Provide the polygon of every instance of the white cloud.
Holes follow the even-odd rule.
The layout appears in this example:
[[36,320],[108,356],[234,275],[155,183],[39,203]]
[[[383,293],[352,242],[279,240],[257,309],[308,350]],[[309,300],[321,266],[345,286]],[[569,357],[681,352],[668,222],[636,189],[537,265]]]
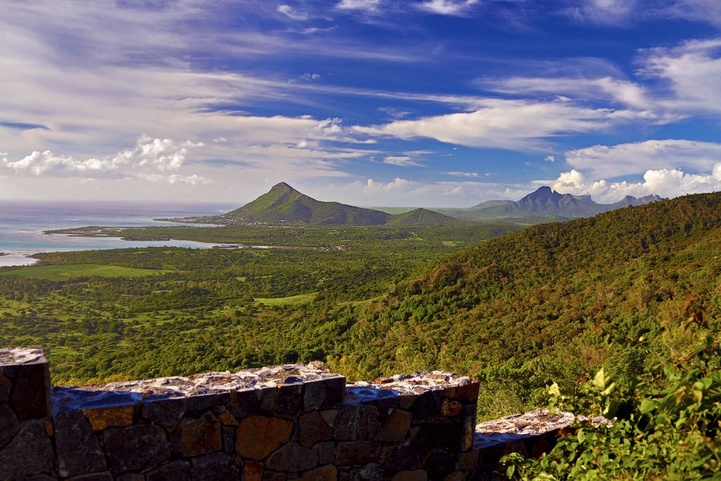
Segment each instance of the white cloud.
[[587,148],[570,151],[566,153],[566,160],[569,166],[582,172],[594,179],[606,179],[642,173],[651,170],[682,168],[704,171],[710,170],[717,162],[721,162],[721,143],[717,143],[683,140],[670,139],[666,140],[651,140],[635,143],[620,144],[615,146],[595,145]]
[[566,13],[573,18],[579,21],[606,24],[616,24],[625,21],[634,11],[635,6],[637,2],[634,0],[580,0],[579,2],[573,1],[574,6],[567,8]]
[[378,207],[389,206],[422,207],[454,207],[463,206],[470,207],[486,200],[507,199],[517,200],[527,194],[529,190],[527,185],[519,185],[472,181],[432,182],[411,180],[398,178],[388,181],[370,179],[339,185],[328,185],[323,188],[324,198],[337,199],[341,195],[352,204]]
[[147,136],[140,136],[134,148],[121,151],[117,155],[109,157],[93,157],[82,159],[64,155],[56,155],[50,150],[42,152],[36,151],[18,161],[8,161],[6,156],[1,160],[3,165],[17,174],[39,176],[64,177],[106,178],[131,177],[139,171],[171,171],[180,169],[186,159],[189,148],[203,147],[203,143],[193,143],[189,141],[178,143],[170,139],[154,139]]
[[609,109],[595,109],[580,107],[565,101],[543,102],[496,100],[487,100],[484,107],[472,112],[457,113],[423,118],[415,120],[400,120],[384,125],[372,127],[354,127],[355,131],[363,134],[395,137],[408,140],[416,138],[431,138],[442,142],[472,147],[499,148],[517,151],[524,151],[544,149],[551,138],[566,134],[600,131],[620,122],[636,118],[643,114],[630,111],[616,111]]
[[316,73],[305,73],[301,75],[298,77],[302,80],[307,81],[317,80],[321,78],[321,75]]
[[553,155],[549,155],[545,157],[544,160],[546,162],[554,163],[556,161],[556,157]]
[[589,180],[581,173],[575,170],[563,173],[559,177],[552,185],[553,190],[563,193],[570,193],[576,195],[590,195],[596,202],[605,203],[612,203],[617,202],[627,195],[638,197],[650,195],[657,195],[667,198],[671,198],[694,193],[713,192],[721,190],[721,163],[717,163],[706,173],[694,174],[686,173],[679,169],[659,169],[646,171],[643,176],[643,181],[633,182],[624,181],[618,182],[610,182],[606,180]]
[[381,0],[341,0],[341,2],[336,5],[336,8],[344,10],[361,10],[373,12],[377,9],[381,2]]
[[717,26],[721,26],[721,3],[716,0],[674,0],[670,6],[661,11],[666,16],[671,16],[696,21],[713,24]]
[[161,183],[176,184],[199,185],[205,185],[213,183],[211,180],[195,174],[189,176],[185,176],[176,174],[169,175],[167,176],[155,174],[142,174],[137,177],[152,182]]
[[630,81],[614,79],[608,76],[595,78],[561,77],[548,78],[520,77],[513,77],[501,80],[483,80],[478,82],[496,92],[509,93],[519,95],[540,94],[563,95],[579,101],[585,101],[603,99],[608,99],[638,109],[647,109],[651,106],[646,89],[642,86]]
[[412,157],[406,156],[388,156],[384,159],[384,163],[392,165],[401,166],[419,166],[422,165],[415,161]]
[[443,173],[450,176],[459,177],[463,177],[476,178],[481,176],[477,173],[473,172],[445,172]]
[[290,18],[299,21],[303,21],[308,19],[308,14],[304,12],[300,12],[293,9],[291,6],[283,4],[278,7],[277,11]]
[[465,12],[469,8],[478,2],[478,0],[429,0],[419,5],[419,8],[428,12],[443,15],[459,15]]
[[665,82],[668,89],[665,93],[661,91],[658,101],[661,105],[673,110],[694,114],[711,112],[717,115],[721,114],[721,59],[721,38],[688,42],[676,48],[660,48],[649,50],[644,60],[641,74],[660,79]]

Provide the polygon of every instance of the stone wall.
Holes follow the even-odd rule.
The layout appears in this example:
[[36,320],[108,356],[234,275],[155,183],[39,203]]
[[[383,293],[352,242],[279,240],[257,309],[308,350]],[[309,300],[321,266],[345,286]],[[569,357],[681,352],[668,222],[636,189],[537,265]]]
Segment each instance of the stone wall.
[[291,365],[229,373],[215,373],[94,386],[50,388],[48,366],[41,348],[0,350],[0,480],[155,481],[173,480],[320,481],[332,480],[453,481],[489,479],[500,456],[510,450],[533,452],[548,449],[553,438],[548,434],[500,436],[476,433],[475,420],[478,384],[469,378],[438,371],[407,376],[397,376],[372,383],[347,384],[345,378],[313,366]]

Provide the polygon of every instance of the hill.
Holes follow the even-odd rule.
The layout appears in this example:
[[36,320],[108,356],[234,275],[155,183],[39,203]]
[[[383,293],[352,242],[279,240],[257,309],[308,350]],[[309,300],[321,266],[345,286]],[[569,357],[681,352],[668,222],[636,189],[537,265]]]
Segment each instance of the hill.
[[545,386],[557,382],[569,392],[601,366],[618,378],[628,378],[649,369],[655,362],[677,358],[691,351],[698,332],[709,329],[718,333],[721,305],[721,193],[692,196],[621,209],[584,219],[538,225],[485,242],[454,256],[418,278],[402,282],[380,300],[372,304],[343,338],[343,356],[331,359],[330,364],[358,378],[380,376],[386,373],[441,368],[471,374],[483,381],[489,395],[483,410],[494,413],[520,411],[540,402]]
[[452,217],[426,209],[419,208],[408,212],[397,214],[392,216],[387,223],[387,225],[398,226],[445,226],[458,224],[460,221]]
[[227,213],[219,217],[227,223],[248,223],[255,222],[272,224],[295,223],[301,223],[321,225],[383,225],[389,220],[390,215],[379,211],[361,208],[334,202],[324,202],[318,201],[297,191],[284,182],[271,187],[270,191],[240,208]]
[[659,196],[652,195],[639,198],[628,196],[615,204],[600,204],[593,201],[589,195],[579,196],[558,193],[547,186],[543,186],[518,201],[503,201],[495,200],[484,202],[467,209],[447,209],[439,211],[458,218],[481,219],[488,218],[514,220],[530,223],[548,222],[550,220],[564,220],[588,217],[624,207],[640,205],[661,200]]

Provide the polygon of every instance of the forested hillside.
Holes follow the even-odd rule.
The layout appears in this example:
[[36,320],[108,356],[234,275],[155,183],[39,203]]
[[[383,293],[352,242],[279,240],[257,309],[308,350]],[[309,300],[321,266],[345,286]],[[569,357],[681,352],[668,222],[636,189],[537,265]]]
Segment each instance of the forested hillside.
[[573,392],[578,384],[603,365],[615,376],[632,376],[660,361],[674,359],[691,351],[696,331],[708,329],[717,332],[721,309],[721,193],[693,196],[610,212],[586,219],[536,226],[489,241],[460,253],[422,277],[402,282],[381,300],[374,302],[347,333],[340,355],[331,359],[332,367],[359,377],[371,377],[386,373],[439,367],[470,374],[485,382],[488,395],[484,409],[491,413],[518,411],[532,406],[544,396],[543,387],[557,381],[566,392]]

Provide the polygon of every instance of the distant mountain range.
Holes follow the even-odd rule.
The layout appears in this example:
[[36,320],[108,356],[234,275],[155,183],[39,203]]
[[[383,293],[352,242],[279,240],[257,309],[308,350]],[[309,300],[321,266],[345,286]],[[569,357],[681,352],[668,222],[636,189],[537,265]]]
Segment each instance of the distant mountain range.
[[388,225],[399,226],[437,226],[455,224],[458,220],[443,214],[424,209],[417,209],[397,215],[393,215],[377,210],[357,207],[335,202],[327,202],[319,201],[301,193],[285,183],[280,183],[253,201],[228,213],[218,216],[186,218],[172,220],[195,223],[207,223],[228,225],[253,224],[284,225],[284,224],[370,226]]
[[290,225],[407,226],[438,226],[455,224],[464,220],[506,220],[519,223],[537,223],[586,217],[628,206],[635,206],[661,200],[657,195],[639,198],[629,196],[614,204],[599,204],[593,201],[590,196],[575,196],[568,194],[560,194],[545,186],[515,202],[497,200],[485,202],[467,209],[416,209],[395,215],[379,210],[362,208],[335,202],[319,201],[299,192],[286,183],[282,182],[274,186],[267,192],[248,204],[222,215],[173,219],[162,219],[178,222],[232,225],[264,224],[269,225]]
[[547,221],[551,218],[557,220],[564,220],[588,217],[601,213],[629,206],[636,206],[662,200],[658,195],[651,195],[638,198],[631,196],[627,196],[619,202],[611,204],[600,204],[593,201],[589,195],[577,196],[569,194],[560,194],[547,186],[543,186],[518,201],[505,201],[495,200],[484,202],[467,209],[438,209],[438,211],[456,218],[469,219],[481,219],[486,218],[516,220],[525,219],[532,223]]

